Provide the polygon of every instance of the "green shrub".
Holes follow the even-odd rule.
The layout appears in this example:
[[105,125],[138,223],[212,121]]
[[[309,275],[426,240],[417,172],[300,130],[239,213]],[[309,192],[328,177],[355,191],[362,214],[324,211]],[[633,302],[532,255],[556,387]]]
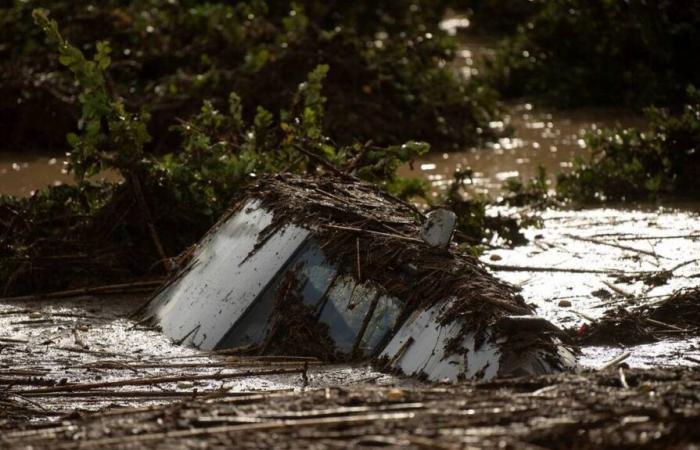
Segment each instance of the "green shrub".
[[[132,111],[147,109],[152,116],[149,130],[154,141],[147,147],[166,153],[180,143],[178,133],[168,132],[172,117],[187,117],[196,112],[203,100],[211,99],[215,107],[222,109],[231,90],[241,95],[243,116],[251,121],[258,105],[274,113],[288,107],[288,99],[311,70],[320,65],[328,65],[330,70],[323,89],[327,99],[325,133],[339,145],[370,141],[380,146],[417,138],[448,149],[474,143],[497,111],[494,99],[486,89],[465,82],[448,64],[455,58],[455,42],[437,27],[443,12],[442,2],[397,0],[386,2],[303,2],[250,0],[241,2],[178,0],[107,0],[83,6],[67,0],[14,0],[0,10],[0,92],[5,100],[0,108],[0,122],[14,139],[4,146],[19,148],[61,148],[80,114],[75,83],[62,71],[55,55],[43,45],[43,35],[31,26],[31,9],[39,7],[51,10],[52,17],[64,24],[66,40],[88,55],[97,52],[94,42],[108,41],[112,63],[107,82],[110,92]],[[36,121],[36,117],[50,115],[51,120]]]
[[700,92],[690,87],[687,102],[682,111],[674,114],[665,109],[651,108],[646,111],[651,126],[649,131],[622,128],[604,129],[596,134],[588,134],[587,142],[592,149],[592,157],[575,161],[573,173],[559,176],[557,190],[563,197],[586,202],[608,200],[653,200],[661,198],[700,198]]
[[536,176],[526,181],[519,177],[512,177],[507,179],[503,185],[503,189],[506,193],[503,203],[513,206],[520,206],[529,205],[543,207],[549,205],[552,200],[549,195],[548,181],[547,172],[543,166],[538,166]]
[[700,9],[700,4],[696,2],[629,0],[625,1],[597,0],[552,0],[546,2],[536,14],[519,26],[516,33],[503,41],[486,76],[499,91],[510,97],[530,96],[557,106],[573,107],[589,105],[625,105],[634,107],[676,105],[682,104],[686,84],[700,85]]
[[437,203],[445,206],[457,215],[456,238],[461,244],[462,250],[475,254],[481,253],[483,244],[487,245],[494,237],[498,237],[507,246],[523,245],[527,240],[521,232],[521,223],[517,218],[487,214],[487,207],[491,204],[491,200],[485,195],[468,195],[463,191],[467,184],[472,182],[472,170],[457,170],[454,174],[448,190],[439,198]]
[[[318,174],[324,171],[341,171],[375,183],[398,195],[425,195],[424,184],[396,177],[397,167],[428,151],[428,144],[410,141],[402,145],[381,147],[371,144],[337,145],[325,135],[325,112],[328,101],[323,92],[323,83],[329,73],[328,65],[317,65],[289,96],[287,108],[273,113],[259,106],[251,119],[246,119],[244,101],[235,93],[229,95],[227,109],[219,110],[212,101],[204,101],[199,112],[171,127],[183,144],[177,151],[160,155],[143,151],[149,139],[149,114],[134,114],[109,88],[110,47],[102,42],[92,60],[66,40],[44,10],[35,10],[34,19],[58,51],[60,63],[67,67],[75,79],[81,110],[78,131],[69,135],[71,149],[68,169],[76,177],[76,185],[49,188],[25,199],[0,196],[0,274],[5,281],[4,293],[28,292],[63,288],[73,284],[137,277],[172,267],[170,259],[196,241],[220,216],[235,195],[254,177],[267,173],[288,172]],[[114,184],[88,182],[86,177],[105,169],[117,170],[124,180]]]

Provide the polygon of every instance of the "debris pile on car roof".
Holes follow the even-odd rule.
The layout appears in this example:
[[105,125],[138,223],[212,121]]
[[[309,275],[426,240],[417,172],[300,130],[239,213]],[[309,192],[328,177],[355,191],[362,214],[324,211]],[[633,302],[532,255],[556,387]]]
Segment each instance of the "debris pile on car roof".
[[[495,278],[472,256],[459,251],[456,246],[429,245],[423,238],[425,218],[417,209],[370,184],[348,177],[305,178],[293,175],[278,175],[260,179],[237,200],[232,208],[188,254],[180,272],[145,307],[144,315],[161,325],[165,333],[185,344],[205,349],[233,348],[252,353],[284,352],[337,360],[380,358],[389,368],[434,379],[489,378],[498,375],[522,373],[544,373],[573,367],[573,355],[559,343],[557,328],[533,315],[516,288]],[[323,342],[335,344],[328,352]]]

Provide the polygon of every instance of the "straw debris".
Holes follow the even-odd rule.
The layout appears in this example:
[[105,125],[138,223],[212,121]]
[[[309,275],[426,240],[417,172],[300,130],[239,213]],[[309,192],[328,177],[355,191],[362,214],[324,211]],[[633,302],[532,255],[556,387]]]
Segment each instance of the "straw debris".
[[[242,198],[237,199],[231,211],[223,217],[221,223],[237,211],[247,198],[254,198],[274,214],[273,222],[261,233],[258,248],[277,231],[292,223],[308,228],[326,254],[338,267],[340,273],[356,277],[360,266],[363,279],[384,293],[402,300],[406,306],[397,323],[402,323],[412,312],[452,298],[457,300],[444,313],[440,319],[444,324],[460,318],[464,324],[463,334],[477,332],[477,348],[486,337],[485,331],[504,317],[510,315],[531,315],[533,311],[518,293],[518,288],[497,279],[484,268],[477,258],[458,251],[455,246],[445,249],[433,248],[418,238],[423,215],[413,207],[369,184],[348,176],[329,176],[321,178],[311,178],[288,174],[282,174],[263,178],[249,188]],[[543,345],[552,342],[546,333],[540,339]],[[458,352],[457,341],[448,346]],[[533,339],[537,333],[531,332]]]
[[697,335],[700,328],[700,288],[676,291],[660,303],[634,310],[630,310],[622,307],[610,310],[600,319],[575,331],[569,331],[576,336],[577,341],[584,345],[634,345],[653,342],[663,338]]

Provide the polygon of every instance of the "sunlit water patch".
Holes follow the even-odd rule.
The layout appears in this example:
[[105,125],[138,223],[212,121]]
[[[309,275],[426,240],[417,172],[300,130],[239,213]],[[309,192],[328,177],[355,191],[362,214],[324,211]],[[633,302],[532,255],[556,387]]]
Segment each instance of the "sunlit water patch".
[[[537,306],[537,313],[563,328],[577,328],[601,317],[607,311],[620,307],[632,310],[661,301],[677,289],[697,287],[700,281],[700,215],[694,212],[660,208],[648,211],[623,209],[600,208],[575,211],[548,210],[541,213],[542,227],[523,230],[529,244],[511,249],[504,248],[487,251],[481,259],[500,277],[522,288],[522,293],[526,300]],[[670,336],[661,342],[623,349],[632,353],[627,362],[634,367],[647,367],[651,365],[693,365],[693,359],[700,361],[700,350],[697,339],[675,339]],[[582,365],[595,367],[623,352],[622,348],[606,347],[584,348],[581,359]],[[669,271],[671,275],[667,282],[658,285],[644,283],[644,275],[656,274]],[[514,210],[498,209],[493,213],[512,214]]]
[[[41,155],[18,152],[1,152],[0,157],[0,195],[29,196],[34,192],[48,187],[74,183],[74,177],[67,172],[65,158],[59,155]],[[96,180],[105,179],[111,181],[119,181],[119,177],[116,173],[107,171],[99,174],[92,179]]]
[[620,124],[624,126],[644,126],[642,119],[625,111],[605,110],[588,110],[572,112],[554,112],[540,111],[530,103],[513,105],[502,121],[494,122],[489,125],[498,131],[511,130],[512,134],[478,148],[472,148],[459,152],[441,152],[438,147],[437,152],[425,156],[411,166],[407,165],[400,168],[399,173],[405,177],[424,177],[430,181],[436,195],[448,187],[456,170],[470,169],[473,173],[470,192],[486,194],[496,197],[502,193],[502,187],[507,178],[518,177],[527,180],[537,175],[538,167],[543,167],[552,180],[557,174],[569,172],[575,158],[587,156],[589,151],[586,147],[585,137],[587,133],[596,133],[602,128]]

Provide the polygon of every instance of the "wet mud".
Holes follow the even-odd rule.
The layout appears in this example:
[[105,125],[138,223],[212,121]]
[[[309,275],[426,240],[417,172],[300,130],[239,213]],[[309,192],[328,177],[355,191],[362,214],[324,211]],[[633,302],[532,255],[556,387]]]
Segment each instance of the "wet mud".
[[84,297],[35,301],[3,301],[0,305],[0,429],[10,427],[19,422],[56,420],[67,415],[116,408],[142,408],[200,396],[238,397],[261,391],[273,392],[358,383],[384,384],[390,383],[413,384],[411,380],[401,380],[374,370],[365,364],[351,365],[322,365],[314,358],[236,356],[220,352],[204,352],[180,346],[166,338],[159,330],[146,327],[128,317],[146,298],[105,296],[101,297]]
[[134,409],[114,409],[87,415],[75,414],[55,423],[26,423],[2,433],[0,440],[5,448],[133,448],[200,448],[204,445],[243,448],[509,448],[685,448],[700,441],[700,404],[697,397],[700,375],[698,370],[633,370],[621,368],[598,372],[501,380],[489,383],[403,387],[367,385],[351,385],[225,397],[216,396],[178,401],[169,405]]

